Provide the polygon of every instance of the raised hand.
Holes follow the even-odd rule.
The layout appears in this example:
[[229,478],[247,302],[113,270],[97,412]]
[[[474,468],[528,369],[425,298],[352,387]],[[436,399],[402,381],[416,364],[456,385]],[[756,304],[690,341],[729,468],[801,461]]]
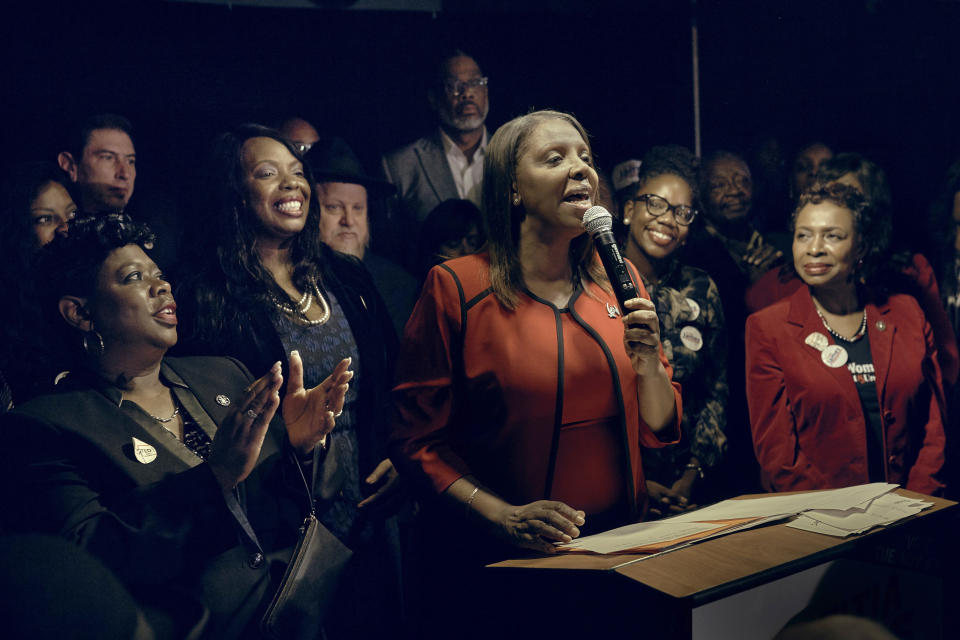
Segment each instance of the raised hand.
[[222,488],[226,490],[232,489],[246,478],[256,465],[268,427],[280,403],[279,390],[282,383],[281,365],[278,360],[267,373],[249,386],[240,402],[236,404],[223,421],[213,439],[210,453],[207,462]]
[[354,373],[349,369],[351,358],[342,359],[332,373],[317,386],[308,390],[303,387],[303,363],[298,351],[294,350],[290,355],[289,363],[290,377],[282,404],[282,413],[291,445],[301,453],[307,454],[333,430],[336,418],[342,413],[346,393]]

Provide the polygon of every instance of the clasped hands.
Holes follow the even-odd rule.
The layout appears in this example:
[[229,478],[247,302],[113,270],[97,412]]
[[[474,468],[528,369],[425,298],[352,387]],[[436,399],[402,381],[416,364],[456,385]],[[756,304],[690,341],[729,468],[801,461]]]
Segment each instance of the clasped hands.
[[303,364],[298,351],[292,351],[289,358],[290,378],[282,404],[279,391],[283,381],[281,363],[277,361],[267,373],[247,387],[243,396],[233,407],[221,424],[213,440],[208,464],[223,489],[231,489],[244,480],[256,465],[265,436],[277,409],[281,409],[290,443],[300,453],[307,454],[331,432],[335,425],[336,418],[342,411],[346,394],[353,373],[349,368],[352,359],[344,358],[326,379],[314,388],[307,390],[303,384]]

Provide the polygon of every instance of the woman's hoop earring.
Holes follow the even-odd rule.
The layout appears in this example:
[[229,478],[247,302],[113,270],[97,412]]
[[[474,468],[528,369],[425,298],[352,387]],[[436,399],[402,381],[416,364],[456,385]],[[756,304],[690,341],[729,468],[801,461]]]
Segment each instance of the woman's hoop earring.
[[91,331],[84,333],[82,339],[82,346],[86,354],[95,358],[101,356],[105,349],[104,343],[101,335],[96,330],[91,330]]

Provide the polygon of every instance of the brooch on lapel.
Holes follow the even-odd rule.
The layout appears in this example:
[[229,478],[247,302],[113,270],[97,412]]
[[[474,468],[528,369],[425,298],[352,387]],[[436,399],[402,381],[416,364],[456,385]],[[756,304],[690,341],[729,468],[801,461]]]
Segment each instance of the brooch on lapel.
[[157,457],[157,450],[152,446],[134,437],[132,438],[134,455],[137,460],[143,464],[148,464],[154,461]]
[[231,400],[227,396],[223,394],[218,394],[215,399],[218,405],[225,407],[231,405]]
[[615,318],[620,315],[620,311],[614,306],[608,303],[605,303],[607,312],[609,318]]

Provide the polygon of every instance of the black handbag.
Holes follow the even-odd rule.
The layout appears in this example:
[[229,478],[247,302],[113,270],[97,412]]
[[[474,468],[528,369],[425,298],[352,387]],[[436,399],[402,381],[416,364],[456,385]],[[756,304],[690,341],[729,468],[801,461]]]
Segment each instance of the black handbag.
[[334,594],[341,575],[352,556],[353,552],[316,519],[310,487],[295,455],[290,454],[307,488],[310,505],[309,512],[300,528],[299,538],[277,591],[270,603],[261,621],[261,631],[266,637],[278,640],[303,639],[313,640],[319,637],[324,614]]

